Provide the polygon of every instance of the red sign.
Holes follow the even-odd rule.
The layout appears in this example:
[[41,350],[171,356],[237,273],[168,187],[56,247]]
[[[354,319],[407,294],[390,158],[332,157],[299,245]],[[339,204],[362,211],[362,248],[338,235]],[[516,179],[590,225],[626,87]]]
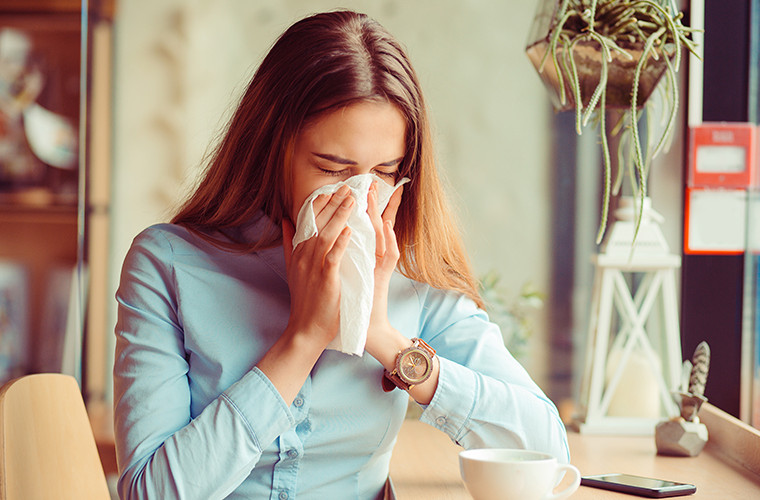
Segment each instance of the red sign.
[[689,187],[702,187],[745,188],[758,184],[758,168],[756,163],[758,136],[758,128],[749,123],[707,122],[690,129]]

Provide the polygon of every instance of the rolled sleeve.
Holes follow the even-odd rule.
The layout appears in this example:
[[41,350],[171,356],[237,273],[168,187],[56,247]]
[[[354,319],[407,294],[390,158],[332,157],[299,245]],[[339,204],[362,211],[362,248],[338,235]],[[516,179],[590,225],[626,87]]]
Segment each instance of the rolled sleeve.
[[476,404],[476,398],[479,392],[478,387],[478,380],[472,370],[466,369],[447,359],[439,357],[440,370],[437,390],[431,402],[422,413],[420,420],[446,433],[453,440],[458,443],[463,434],[467,432],[469,421]]
[[251,437],[258,449],[262,450],[278,436],[295,425],[295,420],[289,408],[277,390],[262,371],[255,367],[239,381],[221,395],[231,407],[242,416],[250,432]]
[[546,396],[521,365],[506,349],[498,326],[490,321],[485,312],[478,308],[473,301],[459,294],[430,288],[420,294],[422,309],[422,338],[435,348],[439,357],[440,367],[438,385],[431,403],[424,408],[421,420],[445,432],[455,442],[466,448],[524,448],[550,453],[562,462],[570,461],[565,427],[553,402]]

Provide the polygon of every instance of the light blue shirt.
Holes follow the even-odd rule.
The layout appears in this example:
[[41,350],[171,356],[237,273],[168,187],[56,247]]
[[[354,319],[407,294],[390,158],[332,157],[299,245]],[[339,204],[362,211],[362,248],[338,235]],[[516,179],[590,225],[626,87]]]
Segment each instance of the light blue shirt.
[[[289,314],[289,295],[282,246],[252,253],[224,251],[179,226],[166,224],[149,228],[136,237],[124,263],[119,290],[114,377],[115,430],[120,477],[118,487],[120,498],[170,499],[174,498],[365,499],[377,499],[387,478],[392,450],[407,407],[408,395],[399,389],[386,394],[381,387],[383,368],[371,355],[356,356],[325,350],[290,407],[256,364],[285,329]],[[421,337],[437,350],[440,361],[439,385],[431,402],[420,417],[465,448],[512,447],[545,451],[567,463],[569,457],[565,430],[554,405],[504,347],[500,331],[471,300],[457,293],[438,290],[395,273],[389,291],[390,324],[408,337]],[[271,221],[265,217],[238,232],[252,242]]]

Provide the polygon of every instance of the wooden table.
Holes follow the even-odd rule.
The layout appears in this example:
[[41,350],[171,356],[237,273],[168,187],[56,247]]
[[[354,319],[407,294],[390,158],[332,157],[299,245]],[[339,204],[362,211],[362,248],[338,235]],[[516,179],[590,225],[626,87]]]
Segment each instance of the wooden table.
[[[714,428],[708,423],[712,439],[698,457],[666,457],[657,455],[653,437],[624,437],[581,434],[570,432],[568,436],[571,453],[571,463],[578,467],[582,475],[620,472],[696,484],[698,493],[684,498],[695,499],[760,499],[760,472],[757,458],[760,453],[760,433],[745,429]],[[406,420],[402,427],[391,463],[391,474],[399,500],[422,500],[471,499],[460,478],[458,460],[459,447],[453,443],[441,432],[416,420]],[[634,499],[634,496],[581,486],[571,499]],[[738,446],[732,439],[739,439],[750,455],[737,457],[732,454]]]
[[[747,499],[760,499],[760,433],[709,405],[705,405],[699,415],[710,431],[710,442],[698,457],[666,457],[657,455],[653,437],[629,437],[580,434],[571,431],[568,435],[572,463],[585,475],[620,472],[696,484],[697,494],[683,498],[720,500]],[[408,419],[403,423],[391,462],[390,472],[398,500],[472,500],[460,478],[458,459],[459,448],[443,433],[414,419]],[[93,429],[106,473],[116,473],[112,426],[107,409],[90,410]],[[638,497],[581,486],[570,498],[577,500],[610,499],[631,500]]]

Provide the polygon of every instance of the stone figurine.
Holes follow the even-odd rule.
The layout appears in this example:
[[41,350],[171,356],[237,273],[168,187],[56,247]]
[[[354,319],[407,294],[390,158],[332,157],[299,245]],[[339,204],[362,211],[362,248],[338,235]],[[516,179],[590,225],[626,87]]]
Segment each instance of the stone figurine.
[[684,456],[695,456],[699,454],[708,440],[708,434],[707,427],[699,421],[698,412],[702,404],[707,400],[704,396],[705,388],[709,369],[710,353],[709,345],[703,341],[696,348],[691,361],[684,361],[684,373],[689,373],[688,380],[685,380],[677,397],[680,407],[680,416],[661,422],[656,426],[655,435],[657,451],[659,455]]

